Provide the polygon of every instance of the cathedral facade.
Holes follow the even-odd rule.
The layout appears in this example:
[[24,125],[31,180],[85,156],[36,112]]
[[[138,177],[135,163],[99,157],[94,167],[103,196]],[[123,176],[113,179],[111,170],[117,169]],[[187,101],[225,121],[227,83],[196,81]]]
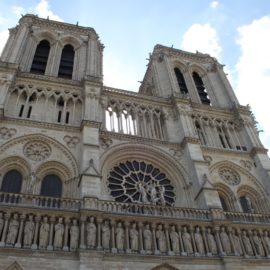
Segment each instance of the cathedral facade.
[[20,269],[141,270],[161,270],[200,269],[219,270],[270,269],[270,163],[267,153],[259,138],[254,117],[249,107],[240,105],[220,63],[208,54],[191,53],[157,44],[150,56],[146,72],[138,93],[109,87],[103,85],[103,45],[94,29],[50,20],[27,14],[21,18],[18,25],[10,30],[10,35],[1,56],[0,69],[0,269]]

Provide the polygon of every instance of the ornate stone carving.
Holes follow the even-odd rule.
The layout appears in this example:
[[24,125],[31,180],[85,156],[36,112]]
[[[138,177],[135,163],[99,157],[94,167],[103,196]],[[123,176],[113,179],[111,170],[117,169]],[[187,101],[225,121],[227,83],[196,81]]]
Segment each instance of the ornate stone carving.
[[260,256],[264,256],[264,254],[265,256],[264,251],[261,238],[260,237],[257,232],[258,231],[254,231],[253,234],[253,240],[256,252],[256,254]]
[[159,251],[162,253],[166,252],[166,239],[165,234],[162,228],[162,224],[158,225],[158,230],[156,231],[156,235],[158,246]]
[[109,225],[109,221],[107,220],[105,220],[104,224],[102,226],[102,245],[104,249],[109,249],[110,247],[110,242],[111,234]]
[[25,145],[23,151],[25,156],[31,160],[38,161],[42,161],[48,158],[51,154],[51,149],[49,145],[43,142],[37,141],[32,141],[34,142],[30,142]]
[[235,229],[232,229],[232,233],[231,236],[232,240],[232,244],[234,248],[235,255],[238,256],[242,255],[243,253],[241,246],[240,240],[238,235],[236,235],[236,233]]
[[17,133],[16,129],[13,128],[9,128],[4,127],[0,128],[0,138],[3,139],[9,139],[15,135]]
[[191,235],[188,233],[186,225],[185,227],[184,225],[182,237],[185,251],[188,254],[192,254],[193,252],[193,250],[191,240]]
[[113,144],[113,140],[107,137],[100,137],[100,140],[101,146],[104,150],[105,149],[112,145]]
[[211,229],[209,228],[207,228],[207,232],[206,236],[208,245],[209,247],[209,251],[212,255],[216,255],[217,253],[217,245],[214,237],[212,233],[211,234]]
[[229,168],[222,168],[219,170],[219,174],[223,181],[230,185],[238,185],[240,182],[241,181],[240,176],[237,172]]
[[115,197],[117,201],[126,202],[134,202],[147,204],[162,205],[162,206],[169,205],[173,205],[175,198],[175,193],[170,181],[165,174],[151,164],[142,161],[140,162],[135,160],[133,161],[127,161],[116,166],[109,172],[108,181],[108,185],[109,191],[113,197]]
[[33,216],[31,215],[29,215],[29,219],[26,222],[24,227],[24,231],[23,246],[26,248],[30,248],[32,243],[33,237],[34,236],[35,224],[33,220]]
[[73,137],[66,135],[63,139],[66,143],[69,148],[75,148],[76,146],[80,141],[80,139],[78,137],[74,136]]
[[136,228],[136,223],[133,223],[131,228],[129,232],[130,240],[131,240],[130,243],[131,249],[132,251],[136,251],[138,250],[139,234],[138,230]]
[[200,228],[198,227],[197,226],[194,234],[194,237],[198,253],[201,255],[204,255],[205,254],[204,245],[201,233],[200,232]]
[[13,246],[15,243],[19,228],[18,214],[15,213],[13,217],[10,222],[7,235],[6,242],[7,246]]
[[220,238],[223,249],[224,252],[228,255],[232,253],[230,240],[227,233],[226,232],[224,227],[221,227]]
[[45,216],[43,219],[43,221],[40,227],[39,238],[39,248],[42,249],[46,249],[48,244],[49,235],[50,227],[48,223],[48,218]]
[[149,224],[147,224],[146,223],[145,228],[143,232],[144,242],[144,248],[147,253],[151,253],[152,249],[152,232],[151,232]]
[[175,226],[173,226],[175,225],[171,226],[170,237],[172,247],[172,251],[176,254],[178,254],[180,252],[179,245],[179,236],[177,232],[175,230]]
[[92,249],[93,248],[95,247],[96,243],[96,230],[97,230],[96,226],[94,222],[94,217],[90,217],[90,221],[87,225],[86,229],[87,231],[87,247]]
[[244,229],[242,239],[245,250],[245,254],[249,256],[253,256],[253,252],[250,240],[245,230]]
[[63,223],[63,219],[61,218],[60,217],[57,224],[55,224],[54,229],[55,233],[54,231],[54,245],[53,243],[54,249],[62,249],[63,243],[64,227]]
[[115,232],[116,236],[116,247],[119,251],[123,251],[124,247],[124,230],[121,222],[118,222],[117,227]]
[[79,234],[79,227],[77,223],[77,220],[75,219],[73,219],[72,224],[70,228],[70,250],[76,250],[78,248]]
[[247,170],[251,170],[253,166],[252,162],[251,162],[248,160],[241,160],[240,163],[243,167],[249,169]]

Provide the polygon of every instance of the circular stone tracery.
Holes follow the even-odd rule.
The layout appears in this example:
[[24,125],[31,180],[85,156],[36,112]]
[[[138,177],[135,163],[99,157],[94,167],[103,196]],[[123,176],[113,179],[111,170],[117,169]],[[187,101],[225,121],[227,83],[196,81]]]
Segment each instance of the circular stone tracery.
[[173,205],[175,201],[175,194],[174,187],[172,186],[170,181],[164,173],[160,172],[160,170],[152,165],[145,162],[140,162],[133,160],[135,161],[127,161],[124,163],[119,163],[119,165],[111,169],[108,176],[108,186],[110,193],[115,199],[116,201],[123,202],[130,202],[168,206]]
[[44,160],[50,156],[51,154],[51,148],[45,143],[37,141],[32,141],[34,142],[30,142],[25,145],[23,151],[25,156],[30,159],[36,161],[40,161]]
[[241,181],[240,176],[237,172],[231,169],[227,168],[223,168],[219,170],[219,174],[220,176],[227,184],[232,185],[238,185],[240,182]]

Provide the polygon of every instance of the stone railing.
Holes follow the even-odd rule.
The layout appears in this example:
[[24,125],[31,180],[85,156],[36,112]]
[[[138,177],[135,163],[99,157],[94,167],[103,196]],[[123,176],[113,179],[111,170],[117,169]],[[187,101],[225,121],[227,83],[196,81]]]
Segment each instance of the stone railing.
[[252,223],[263,224],[270,224],[270,215],[268,214],[258,214],[250,213],[232,212],[224,212],[226,219],[234,223]]
[[130,203],[122,203],[118,202],[101,200],[94,198],[89,197],[85,197],[81,206],[83,209],[96,210],[104,212],[108,212],[118,214],[136,215],[151,216],[180,219],[197,220],[211,220],[211,213],[209,210],[203,209],[172,207],[161,206],[153,205]]
[[51,197],[27,194],[23,194],[0,192],[0,204],[5,205],[12,205],[25,206],[43,208],[48,208],[72,210],[79,210],[80,208],[80,200],[78,199],[63,198]]

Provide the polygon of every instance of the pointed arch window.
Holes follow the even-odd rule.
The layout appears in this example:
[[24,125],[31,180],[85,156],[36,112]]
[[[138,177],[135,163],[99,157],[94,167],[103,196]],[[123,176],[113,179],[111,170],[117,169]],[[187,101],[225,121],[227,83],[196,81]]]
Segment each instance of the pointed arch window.
[[62,193],[62,182],[60,178],[56,175],[55,174],[51,174],[46,176],[45,176],[43,180],[42,181],[40,195],[43,196],[57,197],[61,197]]
[[174,71],[177,79],[178,85],[180,89],[180,92],[183,94],[187,94],[188,92],[188,91],[185,81],[184,77],[182,73],[178,68],[174,68]]
[[211,105],[210,99],[209,99],[207,91],[201,78],[198,74],[197,72],[193,72],[193,79],[199,95],[200,99],[202,103],[202,104]]
[[42,40],[37,46],[30,71],[30,72],[38,74],[45,74],[48,58],[50,50],[50,43],[46,40]]
[[225,197],[219,194],[219,198],[221,203],[222,209],[227,212],[228,210],[229,212],[229,207],[228,207],[226,199],[224,198]]
[[74,62],[74,56],[75,54],[73,46],[69,45],[65,45],[62,51],[60,63],[58,74],[58,77],[69,79],[72,79],[73,68]]
[[21,173],[16,170],[13,170],[9,171],[4,175],[1,188],[1,191],[11,193],[20,193],[21,191],[22,181],[22,177]]

